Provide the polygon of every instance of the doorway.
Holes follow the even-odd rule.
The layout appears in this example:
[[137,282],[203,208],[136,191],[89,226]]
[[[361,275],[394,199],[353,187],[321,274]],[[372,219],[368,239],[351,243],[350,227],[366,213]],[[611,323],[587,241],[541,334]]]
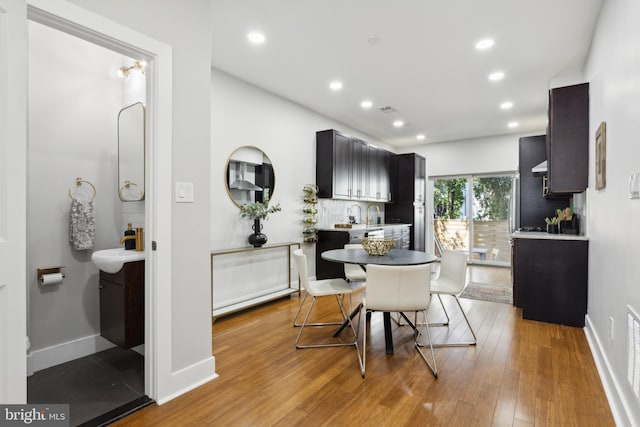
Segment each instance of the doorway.
[[[31,375],[27,380],[27,403],[70,403],[71,425],[77,425],[113,411],[124,406],[128,409],[133,401],[146,404],[144,370],[144,345],[133,350],[119,348],[101,336],[101,290],[98,268],[90,261],[93,250],[120,247],[119,240],[128,222],[143,228],[145,217],[145,202],[120,202],[118,187],[119,153],[117,116],[122,108],[135,102],[146,102],[146,84],[142,73],[131,73],[125,80],[116,72],[138,60],[36,22],[29,20],[29,67],[27,181],[27,330],[31,343],[28,364]],[[90,219],[96,228],[90,244],[78,246],[70,243],[70,213],[72,199],[90,203],[93,209]],[[58,266],[65,276],[59,282],[44,286],[36,276],[36,270]]]
[[510,266],[511,262],[509,238],[510,230],[509,225],[513,212],[512,196],[513,174],[497,174],[493,175],[470,175],[432,178],[433,198],[433,222],[434,252],[439,255],[444,250],[458,250],[467,252],[470,263],[483,265]]

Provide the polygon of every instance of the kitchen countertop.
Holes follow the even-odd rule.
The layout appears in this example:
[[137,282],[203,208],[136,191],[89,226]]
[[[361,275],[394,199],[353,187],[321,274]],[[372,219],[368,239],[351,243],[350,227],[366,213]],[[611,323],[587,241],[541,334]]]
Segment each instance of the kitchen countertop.
[[543,232],[523,232],[517,231],[509,235],[513,238],[535,239],[558,240],[589,240],[587,236],[582,235],[560,234],[554,234]]
[[398,223],[392,224],[372,224],[368,225],[362,224],[353,224],[351,228],[331,227],[319,227],[316,229],[323,231],[345,231],[345,232],[357,230],[364,230],[362,231],[373,230],[387,227],[402,226],[409,226],[412,224]]

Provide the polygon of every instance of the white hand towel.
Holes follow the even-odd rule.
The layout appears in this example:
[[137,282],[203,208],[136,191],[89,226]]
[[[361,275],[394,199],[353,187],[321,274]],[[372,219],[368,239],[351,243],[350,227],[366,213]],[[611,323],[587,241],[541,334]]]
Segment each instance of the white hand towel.
[[73,198],[72,200],[70,214],[70,240],[75,250],[86,250],[94,248],[95,234],[95,220],[93,200],[80,200]]

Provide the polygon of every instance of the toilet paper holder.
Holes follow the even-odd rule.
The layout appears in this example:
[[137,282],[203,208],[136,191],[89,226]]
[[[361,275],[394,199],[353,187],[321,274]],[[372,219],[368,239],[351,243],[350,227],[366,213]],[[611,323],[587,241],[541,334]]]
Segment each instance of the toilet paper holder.
[[61,273],[64,279],[65,275],[62,271],[62,269],[66,267],[62,266],[58,266],[60,267],[39,268],[37,268],[37,279],[40,283],[42,276],[46,274],[50,274]]

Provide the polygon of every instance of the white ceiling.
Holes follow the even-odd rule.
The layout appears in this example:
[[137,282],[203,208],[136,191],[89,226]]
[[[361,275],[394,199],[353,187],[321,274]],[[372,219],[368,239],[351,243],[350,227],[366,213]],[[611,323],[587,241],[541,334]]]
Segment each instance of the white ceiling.
[[[546,127],[547,90],[551,87],[581,82],[581,71],[590,46],[593,31],[602,0],[257,0],[213,0],[212,66],[262,88],[350,126],[396,147],[485,136],[538,131]],[[259,46],[250,44],[245,36],[252,30],[264,32],[267,41]],[[475,43],[486,36],[495,39],[494,48],[481,52],[475,49]],[[504,70],[505,78],[499,82],[490,82],[487,75],[496,70]],[[333,92],[327,87],[333,79],[340,79],[345,87],[339,92]],[[507,99],[515,103],[511,110],[503,111],[498,106]],[[368,110],[361,109],[360,101],[371,99],[374,106]],[[391,105],[397,112],[384,114],[377,108]],[[406,125],[400,129],[392,126],[394,119],[403,119]],[[509,129],[506,124],[517,120],[519,128]],[[427,136],[423,142],[415,140],[418,132]]]

